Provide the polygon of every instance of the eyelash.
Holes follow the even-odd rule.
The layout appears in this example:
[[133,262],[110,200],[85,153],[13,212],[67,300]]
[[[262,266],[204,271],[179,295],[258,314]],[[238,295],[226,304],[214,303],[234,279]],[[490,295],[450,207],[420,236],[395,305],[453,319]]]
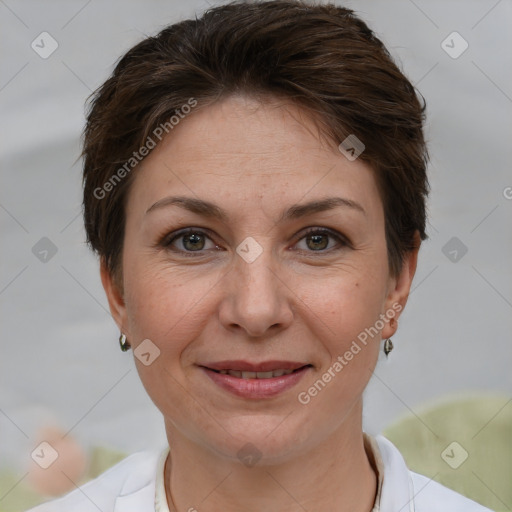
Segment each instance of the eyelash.
[[[215,243],[211,238],[208,233],[202,229],[190,228],[185,229],[164,237],[160,244],[161,246],[174,252],[184,254],[188,257],[195,257],[196,252],[200,257],[205,250],[189,251],[179,249],[171,248],[171,244],[175,241],[187,235],[196,234],[200,234],[205,236]],[[309,229],[295,242],[298,243],[309,235],[326,235],[335,239],[341,247],[328,249],[323,249],[316,251],[305,251],[312,253],[321,253],[325,254],[340,250],[345,247],[350,247],[351,245],[349,241],[339,233],[326,228],[320,228],[314,227]]]

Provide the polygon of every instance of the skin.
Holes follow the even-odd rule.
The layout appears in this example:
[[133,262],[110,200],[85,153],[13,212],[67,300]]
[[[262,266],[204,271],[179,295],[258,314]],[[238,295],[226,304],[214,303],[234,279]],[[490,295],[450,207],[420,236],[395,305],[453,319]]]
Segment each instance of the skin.
[[[394,305],[405,306],[416,267],[418,249],[408,254],[399,276],[389,275],[382,203],[372,170],[361,160],[350,161],[320,138],[314,122],[294,105],[268,98],[262,103],[244,96],[231,96],[213,105],[191,112],[138,167],[127,201],[125,239],[122,257],[122,292],[102,263],[101,274],[113,317],[134,350],[147,338],[160,349],[160,354],[148,367],[134,358],[143,386],[163,415],[171,453],[165,468],[166,491],[171,510],[187,511],[193,507],[201,512],[278,510],[282,512],[336,510],[343,512],[371,511],[375,498],[376,477],[364,449],[362,430],[362,395],[377,361],[381,339],[393,336],[397,325],[387,324],[306,406],[296,396],[314,384],[351,345],[357,336]],[[270,399],[250,400],[237,397],[215,385],[197,364],[228,359],[297,361],[314,365],[296,386]],[[344,206],[292,220],[279,221],[281,214],[292,205],[332,196],[347,198],[360,204],[365,212]],[[172,194],[211,201],[227,211],[227,221],[209,218],[172,205],[147,211],[154,203]],[[254,238],[264,251],[250,264],[236,253],[236,248],[248,237]],[[182,236],[166,247],[161,238],[188,227],[209,231],[190,243]],[[244,466],[236,454],[247,443],[252,443],[262,456],[254,467]],[[304,234],[307,227],[328,228],[348,239],[348,244],[328,235],[313,240]]]

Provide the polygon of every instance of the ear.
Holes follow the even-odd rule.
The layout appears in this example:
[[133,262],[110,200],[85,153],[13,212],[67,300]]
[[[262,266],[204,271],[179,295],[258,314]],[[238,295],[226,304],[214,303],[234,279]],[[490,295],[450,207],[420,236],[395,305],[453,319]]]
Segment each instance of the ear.
[[108,269],[105,261],[102,257],[100,264],[100,271],[101,279],[108,301],[111,314],[118,327],[121,332],[125,333],[128,326],[127,320],[126,309],[123,294],[115,280]]
[[[421,239],[417,230],[414,237],[415,244],[415,248],[406,254],[399,275],[389,279],[389,283],[388,294],[386,298],[384,315],[388,311],[395,311],[394,319],[397,320],[406,305],[417,266],[418,254],[421,243]],[[387,339],[394,335],[398,327],[398,322],[395,320],[393,328],[388,321],[382,331],[382,338]]]

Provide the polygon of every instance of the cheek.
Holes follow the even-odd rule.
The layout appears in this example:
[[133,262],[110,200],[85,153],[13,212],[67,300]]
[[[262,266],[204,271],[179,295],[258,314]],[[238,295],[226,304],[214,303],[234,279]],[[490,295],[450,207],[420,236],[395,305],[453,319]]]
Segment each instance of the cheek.
[[144,340],[148,339],[158,347],[158,357],[147,366],[135,356],[134,359],[142,384],[157,408],[174,418],[185,417],[189,414],[197,414],[187,410],[190,406],[182,389],[187,386],[183,366],[187,364],[187,347],[196,339],[200,337],[209,315],[205,308],[208,295],[215,283],[213,279],[185,279],[179,269],[166,267],[143,258],[137,261],[133,258],[126,261],[127,274],[125,279],[126,305],[130,328],[132,348],[137,356],[137,346]]
[[323,362],[320,378],[327,371],[328,390],[324,396],[329,401],[351,400],[363,390],[369,380],[377,362],[383,323],[381,316],[385,302],[387,278],[388,276],[386,262],[376,254],[367,253],[368,258],[361,258],[357,264],[348,269],[339,270],[325,280],[315,280],[315,292],[310,294],[304,302],[309,306],[311,326],[329,356]]
[[190,273],[186,277],[178,268],[162,265],[158,262],[152,262],[149,258],[137,257],[127,258],[126,265],[127,271],[125,282],[127,315],[129,319],[131,332],[136,344],[144,339],[149,338],[158,346],[167,350],[172,347],[174,353],[183,349],[180,343],[180,339],[183,345],[201,331],[202,324],[207,316],[204,312],[205,300],[215,284],[215,279],[211,276],[205,275],[203,279],[196,279],[190,280]]
[[343,323],[350,331],[351,337],[356,337],[360,332],[374,324],[378,318],[381,312],[384,300],[385,293],[384,284],[380,278],[376,277],[372,279],[368,278],[358,280],[343,289],[340,300],[340,307],[343,318]]
[[342,375],[337,381],[346,380],[340,389],[348,389],[354,386],[359,387],[360,383],[364,383],[369,379],[377,357],[380,339],[380,327],[383,327],[378,322],[382,304],[372,287],[358,281],[356,281],[340,288],[338,302],[338,312],[335,319],[327,349],[331,358],[330,366],[336,361],[344,367],[342,369],[338,364],[334,373]]
[[[331,347],[343,350],[344,346],[357,337],[359,333],[374,325],[379,318],[385,301],[386,294],[387,272],[385,267],[377,262],[370,262],[353,268],[339,270],[321,279],[315,278],[309,285],[309,293],[305,293],[303,301],[310,311],[321,317],[325,330],[326,338],[331,341]],[[303,286],[308,288],[308,283],[304,279]],[[314,323],[314,316],[310,312],[311,320]],[[320,325],[317,319],[316,324]]]
[[[322,343],[326,356],[322,361],[322,365],[309,388],[303,387],[298,391],[302,393],[298,398],[301,404],[307,404],[309,412],[329,425],[334,426],[339,424],[355,403],[359,400],[371,377],[377,363],[380,346],[380,315],[383,303],[382,298],[383,280],[374,275],[368,280],[359,275],[331,281],[328,295],[319,293],[317,297],[315,315],[309,314],[316,338]],[[312,311],[314,298],[310,297]]]

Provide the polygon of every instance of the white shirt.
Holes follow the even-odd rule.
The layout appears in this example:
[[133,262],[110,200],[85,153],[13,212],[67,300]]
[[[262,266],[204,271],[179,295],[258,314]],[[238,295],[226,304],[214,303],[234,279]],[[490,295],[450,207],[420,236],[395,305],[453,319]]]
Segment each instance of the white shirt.
[[[383,461],[376,440],[369,436],[363,432],[366,453],[370,454],[372,465],[377,473],[377,488],[375,505],[371,512],[380,512],[380,499],[381,495],[384,469]],[[164,477],[165,463],[170,450],[168,445],[161,453],[158,461],[156,475],[155,512],[170,512],[166,495]]]
[[[169,452],[169,446],[161,450],[143,451],[129,456],[99,476],[63,497],[35,507],[26,512],[116,512],[169,512],[166,498],[163,474],[165,461]],[[372,453],[378,474],[378,485],[376,502],[372,512],[492,512],[486,508],[426,477],[409,471],[401,454],[391,442],[382,436],[372,437],[365,435],[365,445]],[[200,503],[190,505],[200,511]]]

